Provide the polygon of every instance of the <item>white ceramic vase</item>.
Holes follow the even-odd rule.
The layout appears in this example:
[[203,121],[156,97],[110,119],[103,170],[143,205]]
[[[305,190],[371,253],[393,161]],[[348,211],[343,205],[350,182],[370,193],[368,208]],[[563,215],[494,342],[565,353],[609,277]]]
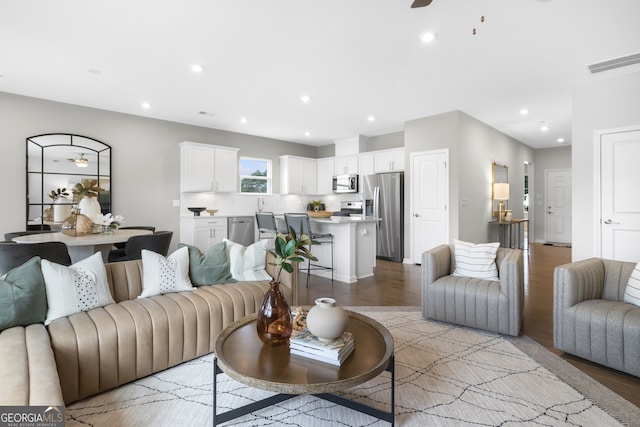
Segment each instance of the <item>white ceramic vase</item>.
[[71,205],[65,203],[69,203],[68,199],[64,197],[59,197],[54,200],[53,209],[53,222],[63,222],[71,213]]
[[348,321],[348,317],[344,309],[336,305],[336,301],[331,298],[319,298],[314,301],[316,305],[309,310],[306,318],[307,326],[310,332],[322,341],[330,341],[334,340],[342,335],[346,329]]
[[101,208],[99,203],[96,197],[83,197],[78,204],[79,213],[84,215],[90,219],[95,223],[97,215],[101,213]]

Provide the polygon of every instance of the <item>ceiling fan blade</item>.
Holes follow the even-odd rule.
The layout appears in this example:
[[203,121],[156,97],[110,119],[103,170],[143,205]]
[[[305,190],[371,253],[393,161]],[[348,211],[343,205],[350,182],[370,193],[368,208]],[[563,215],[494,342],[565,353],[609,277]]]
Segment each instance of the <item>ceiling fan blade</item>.
[[417,8],[427,6],[431,4],[432,2],[432,0],[414,0],[414,1],[411,6],[411,8]]

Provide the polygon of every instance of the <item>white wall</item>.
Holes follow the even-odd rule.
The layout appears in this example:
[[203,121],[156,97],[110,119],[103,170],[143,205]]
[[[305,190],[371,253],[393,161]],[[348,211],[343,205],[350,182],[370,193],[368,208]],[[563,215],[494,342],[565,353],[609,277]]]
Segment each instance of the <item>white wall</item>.
[[573,170],[572,181],[573,219],[572,242],[572,260],[579,260],[600,255],[596,247],[596,234],[599,229],[599,216],[596,212],[596,193],[594,175],[600,166],[595,163],[596,142],[593,134],[600,130],[640,125],[640,71],[628,74],[616,76],[575,87],[573,94],[572,158]]
[[[451,239],[457,238],[474,242],[487,242],[489,237],[488,224],[491,220],[491,166],[494,161],[509,166],[510,191],[513,202],[509,204],[515,218],[523,218],[523,208],[522,203],[524,191],[523,181],[524,171],[524,161],[533,162],[534,152],[531,148],[462,112],[454,111],[412,121],[405,123],[405,155],[407,160],[410,153],[448,148],[450,163],[449,168],[450,194],[449,215]],[[406,183],[411,181],[410,162],[406,160]],[[407,212],[405,230],[410,233],[410,212]],[[409,240],[405,235],[405,241]]]
[[[176,247],[179,240],[179,208],[172,207],[172,200],[180,199],[179,184],[179,141],[193,141],[240,148],[239,154],[272,159],[274,174],[274,192],[279,192],[279,155],[286,154],[316,157],[315,147],[264,138],[181,124],[9,94],[0,92],[0,115],[2,122],[0,129],[0,181],[4,186],[3,205],[0,211],[0,236],[7,232],[25,229],[26,218],[25,203],[26,188],[25,139],[30,136],[46,133],[74,133],[98,139],[112,147],[112,175],[113,213],[124,215],[128,225],[154,225],[159,230],[174,230],[172,248]],[[243,196],[242,202],[248,206],[257,206],[252,196]]]
[[534,220],[532,221],[534,233],[531,237],[531,241],[540,242],[545,242],[545,232],[544,228],[545,216],[544,196],[545,188],[545,171],[552,169],[571,169],[571,146],[565,146],[561,147],[541,149],[535,150],[534,164],[535,168],[535,175],[532,190],[530,188],[530,205],[537,213]]

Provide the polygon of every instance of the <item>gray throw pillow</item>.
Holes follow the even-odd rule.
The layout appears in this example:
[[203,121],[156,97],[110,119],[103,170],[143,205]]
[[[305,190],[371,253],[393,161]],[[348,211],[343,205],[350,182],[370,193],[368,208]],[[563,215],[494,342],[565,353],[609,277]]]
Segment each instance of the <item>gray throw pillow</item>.
[[9,271],[0,282],[0,331],[15,326],[26,326],[32,324],[44,322],[47,312],[47,303],[45,286],[41,268],[41,258],[34,257],[23,264]]
[[199,248],[186,244],[180,243],[178,247],[187,247],[189,254],[189,274],[191,281],[194,286],[202,286],[215,284],[232,283],[237,282],[232,277],[230,270],[230,264],[227,253],[226,244],[224,241],[210,247],[206,254],[202,253]]

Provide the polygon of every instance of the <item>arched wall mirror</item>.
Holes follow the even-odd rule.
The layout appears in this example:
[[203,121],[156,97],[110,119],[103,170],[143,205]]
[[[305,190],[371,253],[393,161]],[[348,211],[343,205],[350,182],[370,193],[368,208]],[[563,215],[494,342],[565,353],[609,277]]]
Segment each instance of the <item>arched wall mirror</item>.
[[[62,222],[61,217],[67,214],[75,203],[70,189],[77,183],[95,179],[103,190],[99,194],[98,200],[101,206],[102,213],[112,212],[111,170],[111,147],[100,141],[80,135],[55,133],[33,136],[26,139],[26,154],[27,160],[26,169],[27,191],[26,199],[27,229],[58,229]],[[56,193],[65,188],[68,194],[54,198],[52,191]]]
[[492,216],[497,217],[499,216],[499,200],[496,199],[495,188],[495,183],[508,183],[508,166],[498,164],[494,162],[492,165]]

